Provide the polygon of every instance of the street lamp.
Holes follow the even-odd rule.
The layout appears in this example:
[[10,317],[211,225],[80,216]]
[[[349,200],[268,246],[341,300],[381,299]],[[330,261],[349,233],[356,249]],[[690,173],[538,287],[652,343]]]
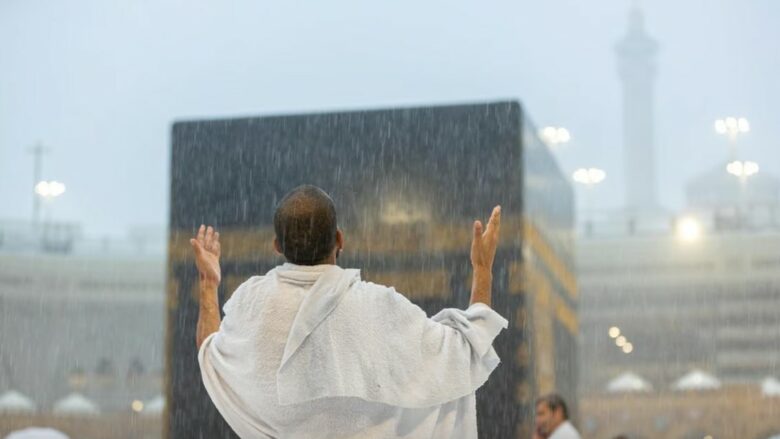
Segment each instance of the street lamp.
[[744,161],[736,160],[727,164],[726,168],[727,172],[742,179],[745,179],[759,172],[759,167],[757,163],[750,161]]
[[134,412],[139,413],[144,410],[144,405],[142,401],[138,400],[134,400],[131,404],[131,407]]
[[[590,189],[601,182],[606,178],[606,172],[600,169],[591,167],[589,168],[578,168],[572,175],[572,177],[575,182],[584,186],[588,189]],[[591,235],[593,226],[591,219],[586,219],[585,224],[585,231],[587,235]],[[587,200],[590,190],[587,190],[583,197],[583,211],[587,210],[589,202]]]
[[603,170],[596,168],[579,168],[573,173],[572,177],[574,181],[578,183],[583,184],[589,187],[597,184],[601,182],[606,178],[606,174]]
[[699,240],[702,233],[702,227],[700,222],[695,217],[684,217],[679,220],[676,225],[676,235],[682,242],[691,243]]
[[746,203],[747,179],[759,172],[759,166],[756,162],[748,161],[735,160],[727,164],[726,171],[739,179],[740,186],[739,191],[739,206],[738,211],[740,224],[744,225],[746,218]]
[[539,135],[550,147],[554,147],[560,144],[564,144],[570,141],[571,137],[570,133],[567,128],[561,127],[547,126],[539,131]]
[[[42,198],[45,204],[50,204],[52,200],[60,196],[65,193],[66,189],[65,185],[63,183],[56,181],[40,181],[34,186],[34,191],[36,195],[36,201]],[[40,212],[39,208],[36,206],[36,217],[35,219],[36,223],[40,220],[37,216]],[[44,224],[44,228],[48,228],[48,224]]]
[[736,117],[730,116],[725,118],[717,119],[714,124],[715,130],[718,134],[727,135],[730,143],[730,154],[732,159],[736,159],[736,144],[738,135],[749,132],[750,130],[750,125],[747,119],[743,117]]
[[731,138],[736,138],[737,135],[741,133],[745,133],[750,131],[750,126],[748,120],[743,117],[727,117],[715,120],[715,129],[718,134],[726,134]]
[[46,199],[50,199],[55,198],[61,195],[65,192],[66,188],[64,184],[60,182],[54,181],[41,181],[36,184],[34,189],[35,193],[42,197]]

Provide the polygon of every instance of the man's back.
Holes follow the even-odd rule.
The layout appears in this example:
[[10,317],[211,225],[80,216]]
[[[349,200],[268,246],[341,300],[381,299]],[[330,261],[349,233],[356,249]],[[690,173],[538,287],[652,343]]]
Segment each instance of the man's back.
[[[319,276],[328,266],[301,267],[286,264],[261,277],[252,277],[237,290],[225,306],[225,318],[220,329],[203,344],[200,355],[201,367],[207,389],[218,408],[233,429],[243,437],[295,437],[374,438],[393,437],[476,437],[476,411],[473,391],[462,397],[428,407],[406,408],[367,399],[382,399],[383,393],[359,393],[365,390],[352,388],[357,376],[370,386],[374,380],[370,373],[383,367],[372,348],[391,349],[391,346],[361,346],[361,329],[370,330],[371,322],[362,321],[359,314],[353,319],[338,316],[339,312],[353,314],[362,308],[374,306],[369,299],[376,289],[388,290],[362,281],[342,299],[330,321],[321,324],[341,325],[339,331],[354,331],[354,351],[343,357],[353,360],[341,367],[330,367],[320,376],[315,375],[313,379],[332,382],[342,379],[349,381],[334,390],[325,389],[326,394],[355,394],[367,397],[345,396],[315,397],[323,391],[312,390],[311,396],[304,396],[292,404],[280,404],[280,398],[279,373],[293,326],[305,299]],[[321,349],[315,349],[313,354],[304,352],[299,354],[306,362],[306,373],[320,370],[316,358],[323,356]],[[334,343],[334,350],[344,350],[344,344]],[[321,358],[326,364],[339,360]],[[411,394],[423,389],[409,388]],[[316,340],[321,345],[327,344],[327,340]],[[318,383],[312,382],[307,388],[316,387]],[[376,378],[375,382],[382,383],[384,378]],[[374,361],[378,364],[365,364]]]
[[243,284],[224,307],[225,316],[221,324],[216,292],[221,281],[219,233],[203,224],[191,241],[199,274],[199,315],[196,335],[202,379],[211,399],[229,425],[242,438],[285,437],[383,438],[387,437],[434,438],[455,437],[472,438],[477,437],[475,391],[484,384],[500,361],[491,343],[509,322],[490,308],[492,293],[492,270],[500,226],[500,205],[494,208],[486,229],[479,220],[474,222],[470,257],[473,270],[470,306],[467,310],[445,309],[429,319],[423,311],[393,289],[361,281],[358,270],[340,268],[336,263],[344,243],[343,233],[337,228],[334,203],[322,189],[305,185],[293,190],[281,200],[274,216],[274,249],[291,261]]

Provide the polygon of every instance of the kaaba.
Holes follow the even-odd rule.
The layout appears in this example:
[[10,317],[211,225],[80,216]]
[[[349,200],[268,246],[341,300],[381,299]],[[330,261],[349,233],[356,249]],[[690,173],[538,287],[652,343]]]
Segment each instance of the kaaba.
[[363,279],[394,287],[431,315],[446,307],[467,308],[469,299],[471,225],[475,219],[486,220],[493,206],[502,205],[501,238],[494,265],[493,306],[510,324],[493,343],[502,362],[477,394],[478,424],[480,438],[530,437],[534,419],[534,399],[553,390],[566,397],[576,415],[576,386],[577,288],[573,269],[574,197],[571,185],[518,102],[506,102],[185,121],[172,124],[170,225],[167,291],[166,400],[165,438],[174,439],[236,437],[213,406],[201,382],[194,339],[198,314],[197,274],[188,241],[200,224],[213,224],[221,233],[223,282],[218,292],[222,305],[240,283],[283,262],[272,250],[274,208],[288,191],[302,184],[315,184],[329,193],[336,204],[339,226],[345,234],[345,247],[338,264],[360,270]]

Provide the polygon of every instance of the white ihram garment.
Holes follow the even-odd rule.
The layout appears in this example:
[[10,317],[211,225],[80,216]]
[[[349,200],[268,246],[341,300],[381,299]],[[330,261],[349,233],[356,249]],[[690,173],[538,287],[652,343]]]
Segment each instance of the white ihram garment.
[[475,391],[482,385],[499,362],[491,342],[508,322],[485,304],[474,304],[466,310],[445,309],[429,320],[422,310],[393,289],[361,280],[358,270],[342,269],[334,265],[300,266],[287,263],[273,269],[264,276],[252,277],[239,287],[224,306],[225,316],[218,331],[207,338],[199,351],[199,361],[204,384],[214,404],[232,429],[243,438],[477,438]]
[[571,423],[567,420],[560,424],[552,434],[547,439],[581,439],[580,435]]

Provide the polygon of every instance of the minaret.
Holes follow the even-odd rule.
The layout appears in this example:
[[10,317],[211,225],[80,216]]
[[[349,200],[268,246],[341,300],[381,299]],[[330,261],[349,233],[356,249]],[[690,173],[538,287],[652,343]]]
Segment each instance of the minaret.
[[645,31],[644,15],[635,3],[630,10],[628,31],[616,46],[619,74],[623,88],[623,99],[622,104],[623,120],[624,176],[626,188],[625,208],[630,212],[653,210],[658,207],[656,195],[656,182],[654,148],[654,117],[653,112],[654,82],[656,70],[655,65],[655,57],[659,46]]

